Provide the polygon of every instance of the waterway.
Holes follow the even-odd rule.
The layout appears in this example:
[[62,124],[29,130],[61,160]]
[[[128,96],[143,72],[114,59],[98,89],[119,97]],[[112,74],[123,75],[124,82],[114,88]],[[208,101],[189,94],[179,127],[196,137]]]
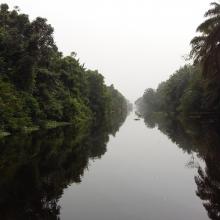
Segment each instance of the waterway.
[[79,130],[68,127],[64,127],[28,134],[6,137],[0,140],[0,219],[47,219],[76,220],[198,220],[220,219],[220,144],[219,130],[213,125],[201,124],[197,127],[191,120],[187,126],[168,118],[154,121],[144,119],[134,120],[138,117],[133,112],[123,121],[115,122],[108,126],[101,126],[91,129]]

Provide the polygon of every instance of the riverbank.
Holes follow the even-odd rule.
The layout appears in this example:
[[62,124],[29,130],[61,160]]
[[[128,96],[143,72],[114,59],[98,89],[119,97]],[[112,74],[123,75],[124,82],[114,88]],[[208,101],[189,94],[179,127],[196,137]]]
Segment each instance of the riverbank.
[[[27,127],[23,127],[20,131],[16,132],[15,133],[30,133],[41,130],[46,129],[46,130],[49,129],[53,129],[59,127],[67,126],[69,125],[73,125],[73,124],[69,122],[65,122],[49,121],[45,121],[47,122],[43,122],[42,125],[38,126]],[[11,132],[1,131],[0,129],[0,138],[6,137],[7,136],[15,134]]]

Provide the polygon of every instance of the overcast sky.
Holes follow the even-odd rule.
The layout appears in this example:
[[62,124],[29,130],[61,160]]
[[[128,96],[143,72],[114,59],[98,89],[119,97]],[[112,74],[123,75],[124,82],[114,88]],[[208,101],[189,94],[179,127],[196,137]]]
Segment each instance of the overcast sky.
[[1,3],[7,3],[11,8],[16,5],[20,7],[21,12],[28,14],[32,20],[38,16],[45,17],[55,30],[54,35],[55,39],[60,51],[67,55],[74,50],[80,60],[87,68],[94,69],[98,69],[104,76],[107,84],[114,84],[116,88],[122,92],[129,100],[133,101],[142,95],[145,89],[149,87],[156,88],[161,81],[165,80],[182,65],[186,62],[182,57],[188,53],[190,49],[189,43],[195,34],[196,27],[202,22],[205,11],[209,8],[210,0],[126,0],[54,0],[0,0]]

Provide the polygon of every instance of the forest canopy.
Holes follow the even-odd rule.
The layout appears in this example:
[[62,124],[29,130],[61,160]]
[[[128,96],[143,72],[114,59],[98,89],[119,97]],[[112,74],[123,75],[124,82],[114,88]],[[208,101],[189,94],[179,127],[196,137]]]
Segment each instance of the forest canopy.
[[136,103],[138,110],[144,117],[149,117],[155,113],[164,113],[171,116],[177,116],[210,117],[219,117],[220,103],[220,3],[213,2],[210,9],[205,14],[206,20],[198,26],[197,31],[199,35],[194,37],[191,42],[191,49],[189,58],[193,61],[192,64],[188,64],[176,71],[167,81],[160,83],[156,90],[148,87],[142,97],[137,100]]
[[0,7],[0,131],[14,132],[38,126],[44,127],[54,123],[70,123],[77,126],[90,122],[97,123],[101,120],[109,120],[114,116],[127,114],[128,102],[120,92],[115,89],[113,85],[107,86],[104,82],[104,78],[96,69],[95,71],[86,69],[76,57],[75,52],[68,56],[64,56],[58,49],[55,43],[53,35],[54,28],[49,24],[45,18],[38,17],[31,22],[28,15],[20,13],[17,7],[10,11],[7,4],[1,4]]

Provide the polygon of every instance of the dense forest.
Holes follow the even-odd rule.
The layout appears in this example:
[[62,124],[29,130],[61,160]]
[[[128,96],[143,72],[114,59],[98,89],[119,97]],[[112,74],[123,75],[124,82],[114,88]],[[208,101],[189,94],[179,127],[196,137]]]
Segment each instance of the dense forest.
[[207,117],[219,117],[220,103],[220,3],[213,2],[210,9],[205,14],[206,20],[198,26],[197,31],[199,35],[194,37],[191,42],[191,46],[192,48],[188,57],[194,62],[191,64],[187,64],[175,72],[167,81],[160,83],[156,89],[148,88],[145,92],[142,97],[135,102],[140,114],[146,118],[154,114],[164,114],[176,117],[183,117],[187,116],[200,118]]
[[109,120],[113,117],[127,114],[127,109],[131,106],[121,93],[115,89],[113,85],[109,86],[105,85],[103,76],[96,70],[95,71],[86,69],[76,57],[76,53],[72,53],[68,56],[64,56],[58,49],[54,41],[52,27],[45,18],[38,17],[31,22],[28,15],[20,13],[18,6],[10,11],[7,4],[1,4],[0,7],[0,133],[20,131],[29,131],[34,130],[40,127],[49,127],[69,123],[79,126],[83,124],[100,123],[98,121]]

